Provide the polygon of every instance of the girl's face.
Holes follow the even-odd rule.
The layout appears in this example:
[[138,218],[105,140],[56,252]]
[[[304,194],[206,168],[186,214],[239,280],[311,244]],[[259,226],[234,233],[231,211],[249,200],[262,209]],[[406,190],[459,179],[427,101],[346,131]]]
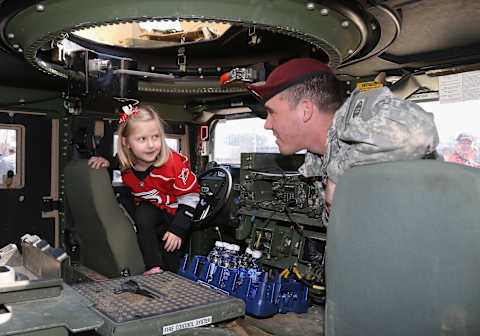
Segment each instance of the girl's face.
[[135,157],[135,169],[146,170],[151,164],[155,162],[160,152],[162,145],[160,128],[155,120],[149,120],[147,121],[137,121],[128,126],[132,127],[128,136],[122,138],[122,142],[123,146],[131,150],[131,151]]

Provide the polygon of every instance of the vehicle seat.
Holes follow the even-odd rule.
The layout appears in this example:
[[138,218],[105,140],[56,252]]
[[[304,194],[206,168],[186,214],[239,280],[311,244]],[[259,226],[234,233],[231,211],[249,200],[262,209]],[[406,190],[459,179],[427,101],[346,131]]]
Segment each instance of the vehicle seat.
[[340,179],[336,189],[327,236],[326,269],[327,300],[326,307],[326,336],[367,335],[480,335],[480,292],[479,288],[480,270],[480,170],[450,163],[428,160],[386,163],[357,167],[346,172]]
[[109,277],[119,277],[124,270],[128,269],[131,275],[140,274],[144,271],[144,261],[138,245],[136,234],[130,221],[122,211],[114,195],[109,174],[105,168],[97,170],[88,166],[88,159],[70,161],[65,170],[65,185],[66,199],[73,221],[73,225],[78,237],[80,248],[80,262],[87,267],[99,273]]

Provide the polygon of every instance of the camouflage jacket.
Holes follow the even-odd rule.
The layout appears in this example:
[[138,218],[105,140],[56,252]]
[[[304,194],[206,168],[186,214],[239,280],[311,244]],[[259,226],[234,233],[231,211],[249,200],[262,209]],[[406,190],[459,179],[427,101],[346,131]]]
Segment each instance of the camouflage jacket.
[[307,152],[304,164],[298,169],[303,176],[321,176],[324,186],[329,178],[337,184],[339,178],[346,170],[355,166],[391,161],[430,158],[435,157],[435,150],[439,141],[438,133],[434,121],[433,114],[425,111],[418,105],[409,101],[395,98],[388,88],[384,87],[369,91],[362,92],[357,89],[352,94],[336,112],[329,129],[326,144],[325,156]]

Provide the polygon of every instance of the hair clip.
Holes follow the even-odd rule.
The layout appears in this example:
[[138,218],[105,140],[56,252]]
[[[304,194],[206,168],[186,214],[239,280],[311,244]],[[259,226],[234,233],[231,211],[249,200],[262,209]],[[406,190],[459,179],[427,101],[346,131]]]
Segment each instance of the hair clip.
[[138,113],[138,111],[137,107],[133,106],[130,103],[129,105],[123,106],[122,107],[123,113],[118,113],[122,116],[121,117],[119,121],[119,124],[123,124],[124,123],[133,115]]

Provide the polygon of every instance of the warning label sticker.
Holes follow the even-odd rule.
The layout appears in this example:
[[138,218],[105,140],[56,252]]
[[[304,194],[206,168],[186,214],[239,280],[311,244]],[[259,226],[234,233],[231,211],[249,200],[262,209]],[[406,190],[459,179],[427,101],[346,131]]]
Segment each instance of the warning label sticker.
[[163,335],[169,334],[179,330],[198,327],[210,324],[212,323],[212,316],[207,316],[209,317],[204,317],[188,321],[178,323],[166,326],[163,327]]
[[360,91],[366,91],[378,88],[383,86],[383,84],[375,82],[376,81],[370,81],[366,82],[361,82],[357,83],[357,89],[358,87]]

